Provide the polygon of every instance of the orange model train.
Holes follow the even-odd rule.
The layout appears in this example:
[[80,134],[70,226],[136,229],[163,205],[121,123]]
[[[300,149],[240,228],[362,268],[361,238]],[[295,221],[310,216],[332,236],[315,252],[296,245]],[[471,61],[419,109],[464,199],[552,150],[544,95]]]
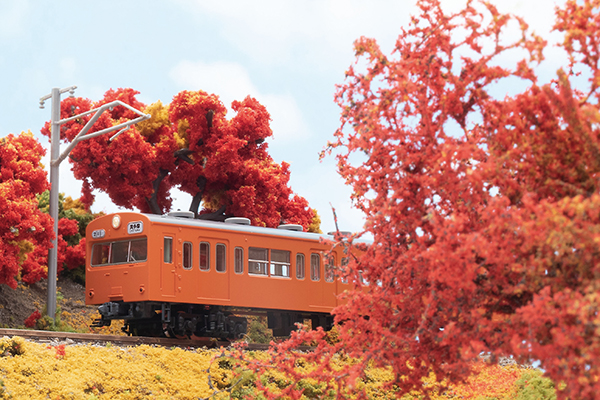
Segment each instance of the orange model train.
[[337,295],[350,286],[336,276],[336,267],[347,260],[342,248],[333,248],[321,240],[325,235],[303,232],[300,225],[282,225],[277,229],[251,226],[247,218],[230,218],[223,222],[194,219],[192,212],[176,212],[161,216],[126,212],[100,217],[87,226],[86,271],[86,304],[99,306],[100,317],[95,326],[106,326],[116,319],[125,320],[123,330],[129,334],[151,336],[239,338],[246,333],[246,315],[266,315],[274,336],[286,336],[296,328],[295,323],[310,319],[313,325],[329,329],[333,321],[330,312],[338,303]]

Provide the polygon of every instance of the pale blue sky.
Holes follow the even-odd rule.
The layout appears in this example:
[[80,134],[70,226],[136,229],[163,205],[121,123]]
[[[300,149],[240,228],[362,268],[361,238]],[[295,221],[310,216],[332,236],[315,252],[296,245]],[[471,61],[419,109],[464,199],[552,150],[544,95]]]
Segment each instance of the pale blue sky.
[[[138,98],[147,104],[160,100],[166,104],[181,90],[203,90],[220,95],[226,105],[249,94],[257,98],[271,112],[274,135],[269,144],[270,153],[277,162],[284,160],[291,163],[291,186],[294,191],[307,199],[322,217],[322,229],[326,232],[334,229],[330,204],[336,208],[341,230],[359,231],[363,222],[361,214],[350,206],[350,191],[336,173],[334,157],[319,162],[318,155],[339,125],[339,110],[333,101],[335,85],[343,82],[345,69],[354,62],[352,42],[360,36],[376,37],[385,52],[389,53],[401,27],[406,25],[414,9],[412,0],[389,1],[325,0],[295,1],[259,1],[141,0],[87,2],[83,1],[1,0],[0,5],[0,85],[3,99],[0,105],[0,137],[30,129],[46,145],[48,139],[40,137],[39,130],[50,117],[50,104],[43,110],[38,108],[39,98],[49,93],[53,87],[79,86],[75,95],[97,100],[110,88],[131,87],[141,92]],[[553,18],[553,1],[541,0],[497,0],[499,9],[520,14],[540,33],[548,32]],[[78,198],[81,184],[71,176],[66,160],[61,167],[60,191]],[[117,210],[105,195],[98,195],[92,210],[110,212]],[[188,209],[190,197],[183,194],[173,193],[176,208]],[[553,75],[556,55],[549,53],[549,72]],[[455,7],[459,0],[443,0],[448,7]]]

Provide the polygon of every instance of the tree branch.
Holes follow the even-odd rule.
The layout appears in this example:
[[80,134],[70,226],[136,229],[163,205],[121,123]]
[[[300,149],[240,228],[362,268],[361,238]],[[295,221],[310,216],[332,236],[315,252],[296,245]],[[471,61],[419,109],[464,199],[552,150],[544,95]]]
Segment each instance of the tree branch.
[[223,204],[218,210],[211,213],[203,214],[197,216],[197,219],[205,220],[220,221],[225,221],[226,218],[230,217],[230,215],[226,215],[225,212],[227,206]]
[[181,149],[174,152],[174,157],[175,157],[184,161],[190,164],[190,165],[194,165],[194,160],[189,157],[188,156],[193,153],[193,151],[187,148],[183,148],[185,149]]

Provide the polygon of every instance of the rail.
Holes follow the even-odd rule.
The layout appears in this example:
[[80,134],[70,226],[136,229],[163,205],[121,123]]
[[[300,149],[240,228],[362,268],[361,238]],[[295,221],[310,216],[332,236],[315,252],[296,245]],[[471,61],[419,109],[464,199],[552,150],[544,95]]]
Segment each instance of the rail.
[[[174,338],[131,336],[111,335],[87,333],[80,333],[49,331],[20,329],[12,329],[2,328],[0,331],[0,337],[5,336],[11,337],[17,336],[34,341],[43,342],[53,342],[57,341],[62,342],[66,341],[74,344],[79,343],[109,343],[120,346],[154,345],[165,347],[196,348],[204,347],[211,348],[230,347],[234,342],[216,340],[212,338],[178,339]],[[246,350],[250,351],[269,350],[269,344],[251,343],[246,344]],[[310,351],[314,347],[306,346],[299,346],[297,350],[306,351]]]

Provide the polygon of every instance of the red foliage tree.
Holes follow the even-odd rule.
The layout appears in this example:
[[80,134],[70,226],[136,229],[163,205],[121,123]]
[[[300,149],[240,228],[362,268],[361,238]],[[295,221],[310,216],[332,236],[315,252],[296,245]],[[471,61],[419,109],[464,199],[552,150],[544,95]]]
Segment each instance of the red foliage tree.
[[[10,135],[0,140],[0,259],[0,282],[16,289],[18,281],[31,284],[47,277],[47,266],[48,250],[51,246],[51,240],[54,235],[52,221],[48,214],[40,208],[39,199],[43,197],[48,188],[47,174],[40,162],[45,152],[43,148],[31,133],[23,133],[18,136]],[[78,221],[63,218],[59,221],[58,256],[58,267],[60,272],[64,265],[71,269],[84,264],[85,252],[85,240],[79,241],[78,232]],[[66,238],[72,243],[67,243]]]
[[[539,86],[533,66],[541,60],[545,41],[527,33],[527,25],[520,18],[500,14],[492,4],[468,2],[465,10],[446,16],[437,0],[418,1],[421,12],[399,36],[392,58],[382,53],[374,40],[362,38],[354,43],[360,67],[349,68],[346,83],[338,88],[337,101],[342,109],[342,126],[329,150],[337,152],[339,172],[354,188],[354,202],[367,215],[365,229],[374,236],[374,244],[360,257],[353,260],[347,273],[357,289],[345,296],[347,303],[334,311],[341,342],[331,346],[321,341],[316,352],[306,355],[286,351],[301,341],[312,340],[315,334],[300,333],[273,351],[274,363],[298,382],[301,377],[292,367],[297,358],[304,357],[324,365],[315,375],[350,393],[366,364],[386,366],[395,374],[394,385],[403,392],[422,389],[424,379],[432,370],[439,379],[462,380],[471,372],[472,360],[484,351],[493,357],[510,354],[521,360],[538,360],[550,378],[561,383],[558,398],[592,399],[600,390],[600,194],[600,116],[599,109],[600,64],[600,0],[569,1],[558,11],[555,29],[565,34],[562,46],[569,55],[567,73],[560,69],[553,83]],[[495,98],[500,83],[519,81],[528,87],[518,95]],[[340,350],[359,361],[343,370],[333,370],[328,363]],[[528,56],[511,67],[498,66],[498,57],[515,49]],[[505,34],[509,22],[517,20],[523,34],[512,43]],[[287,393],[297,397],[299,386],[292,385]],[[359,272],[371,285],[362,285]]]
[[[75,176],[84,181],[82,198],[92,202],[91,188],[96,188],[106,192],[115,204],[128,208],[138,207],[141,211],[159,214],[171,208],[170,189],[176,186],[194,197],[190,208],[199,218],[223,218],[232,215],[249,217],[255,225],[275,226],[283,221],[300,224],[307,228],[316,216],[304,198],[294,195],[289,186],[289,164],[276,164],[268,154],[265,139],[273,134],[269,126],[270,117],[265,107],[250,97],[231,105],[236,114],[231,120],[225,119],[226,109],[217,96],[200,91],[194,92],[184,91],[176,95],[169,106],[164,106],[159,102],[146,106],[135,99],[137,92],[130,89],[109,90],[97,104],[82,98],[64,99],[61,105],[61,118],[67,118],[114,100],[120,100],[152,115],[151,119],[138,124],[129,131],[111,141],[109,134],[80,142],[70,155]],[[96,131],[137,116],[122,107],[114,107],[111,112],[102,114],[91,131]],[[65,124],[60,138],[70,142],[90,118],[86,117]],[[49,136],[49,123],[41,131]]]
[[47,252],[53,236],[52,221],[47,214],[42,213],[37,206],[36,195],[47,189],[48,185],[45,172],[40,161],[45,152],[43,148],[31,133],[23,133],[17,136],[11,134],[0,140],[0,282],[16,289],[17,279],[22,278],[26,283],[30,280],[34,281],[47,274],[46,264],[40,263],[32,256],[35,249],[43,249]]
[[42,316],[39,310],[36,309],[29,317],[25,319],[24,324],[24,326],[28,328],[32,328],[36,326],[37,322]]

